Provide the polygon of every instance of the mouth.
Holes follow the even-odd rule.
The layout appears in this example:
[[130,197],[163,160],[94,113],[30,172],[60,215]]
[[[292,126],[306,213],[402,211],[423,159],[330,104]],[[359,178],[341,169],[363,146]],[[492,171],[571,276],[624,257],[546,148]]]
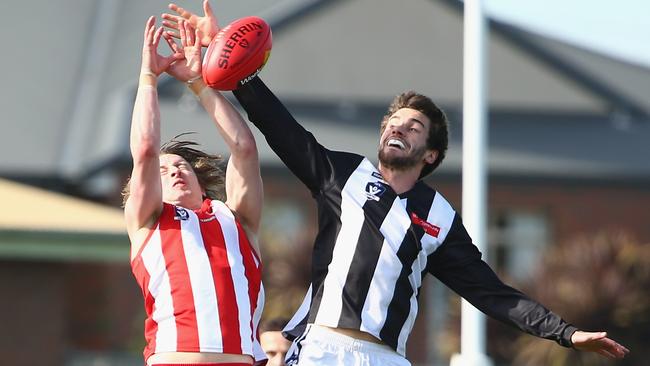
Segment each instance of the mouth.
[[179,180],[175,181],[172,185],[172,187],[185,186],[185,182],[182,180]]
[[400,150],[406,150],[406,143],[401,140],[394,138],[389,138],[388,140],[387,138],[385,145],[388,147],[396,148]]

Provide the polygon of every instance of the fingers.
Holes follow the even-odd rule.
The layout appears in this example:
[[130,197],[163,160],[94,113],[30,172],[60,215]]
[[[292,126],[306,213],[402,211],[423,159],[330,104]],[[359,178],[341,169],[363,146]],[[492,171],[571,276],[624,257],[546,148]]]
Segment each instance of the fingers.
[[612,359],[620,358],[604,349],[598,349],[600,350],[596,350],[596,354],[597,353],[605,357]]
[[175,12],[180,15],[183,19],[189,20],[193,14],[192,13],[177,5],[173,3],[172,3],[170,4],[169,5],[169,9]]
[[163,19],[162,24],[163,26],[171,29],[178,30],[178,22],[183,19],[181,18],[176,19],[172,20],[165,16],[168,16],[168,14],[162,14]]
[[204,0],[203,5],[204,12],[207,17],[215,19],[214,14],[208,0]]
[[183,22],[183,26],[185,33],[187,46],[194,47],[196,41],[195,32],[188,22]]
[[196,46],[196,42],[197,38],[196,35],[197,30],[194,29],[190,23],[182,19],[179,25],[179,29],[181,44],[183,48],[192,47]]
[[602,341],[605,343],[607,352],[613,355],[617,358],[621,358],[625,356],[629,351],[627,348],[612,339],[606,338]]
[[162,24],[164,27],[175,30],[176,31],[172,31],[168,30],[165,32],[170,36],[177,39],[180,39],[180,35],[178,32],[174,32],[179,30],[179,22],[183,20],[181,17],[165,13],[163,13],[162,16],[163,19]]
[[153,36],[153,42],[152,44],[154,48],[157,48],[158,45],[164,29],[161,27],[156,30]]
[[[600,337],[593,339],[593,346],[589,348],[591,348],[597,353],[609,358],[623,358],[630,351],[625,347],[609,338],[598,338]],[[601,335],[599,333],[596,337]]]
[[144,31],[144,39],[146,44],[152,44],[154,36],[155,28],[155,18],[154,16],[150,16],[146,23]]
[[163,34],[162,35],[165,40],[172,51],[174,53],[182,53],[183,51],[176,43],[168,33],[169,32],[163,32]]
[[[166,27],[170,29],[177,30],[178,30],[178,23],[174,22],[166,21],[168,20],[163,20],[162,23],[163,27]],[[173,34],[175,32],[171,31],[168,31],[168,32]]]
[[166,34],[169,36],[173,38],[180,39],[180,34],[176,32],[170,31],[165,31],[165,35]]
[[215,35],[218,30],[219,30],[218,21],[216,17],[213,12],[208,0],[204,0],[203,5],[205,16],[212,25],[212,26],[215,30]]
[[617,343],[617,344],[625,354],[629,353],[631,351],[628,349],[624,346]]
[[169,22],[174,23],[175,26],[179,21],[183,19],[182,17],[175,15],[167,13],[163,13],[161,16],[161,18]]
[[179,30],[181,46],[184,48],[186,48],[187,44],[187,39],[184,26],[183,25],[184,21],[183,23],[182,19],[179,23]]
[[[197,29],[194,30],[194,35],[195,45],[200,45],[196,43],[199,43],[200,36],[200,32],[197,27]],[[197,48],[197,51],[200,52],[200,48]]]

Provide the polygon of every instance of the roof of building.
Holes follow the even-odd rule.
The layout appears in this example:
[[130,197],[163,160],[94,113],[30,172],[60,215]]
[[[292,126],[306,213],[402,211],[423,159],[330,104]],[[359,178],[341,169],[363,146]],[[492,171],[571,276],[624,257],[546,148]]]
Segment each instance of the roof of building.
[[[460,172],[460,153],[462,86],[462,4],[454,0],[420,0],[397,2],[390,0],[286,0],[279,2],[252,0],[213,4],[222,25],[244,15],[259,15],[268,20],[274,30],[274,51],[261,77],[315,135],[328,147],[354,150],[372,157],[376,154],[377,123],[392,96],[404,90],[415,89],[434,98],[452,117],[452,141],[447,159],[440,172]],[[128,135],[143,25],[148,15],[166,11],[159,1],[117,1],[38,2],[37,21],[24,31],[23,58],[3,58],[3,69],[12,71],[3,78],[2,125],[4,140],[0,147],[0,175],[29,182],[50,182],[50,188],[81,181],[88,189],[107,190],[116,183],[96,178],[114,168],[128,165]],[[623,179],[650,179],[650,167],[645,160],[650,132],[650,70],[490,20],[488,69],[490,118],[489,159],[491,174],[597,178],[617,176]],[[225,153],[225,148],[203,112],[177,82],[161,82],[163,139],[191,129],[209,150]],[[28,14],[35,4],[13,1],[7,4],[11,13]],[[281,165],[264,143],[259,143],[263,165]],[[184,1],[179,4],[200,12],[199,1]],[[409,13],[409,24],[400,23],[395,14]],[[20,19],[8,18],[9,25],[18,29]]]

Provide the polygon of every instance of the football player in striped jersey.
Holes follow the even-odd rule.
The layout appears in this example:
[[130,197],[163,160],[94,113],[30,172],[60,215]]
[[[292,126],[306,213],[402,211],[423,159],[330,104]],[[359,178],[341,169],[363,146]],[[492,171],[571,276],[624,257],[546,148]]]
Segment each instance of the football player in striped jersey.
[[[133,112],[130,139],[130,148],[133,161],[132,173],[125,189],[124,207],[127,230],[131,243],[131,264],[134,275],[143,292],[146,312],[145,329],[146,346],[143,354],[147,365],[200,365],[243,366],[265,361],[266,357],[260,345],[257,329],[264,303],[259,251],[256,239],[260,224],[263,194],[256,144],[248,125],[223,95],[205,86],[201,77],[201,47],[198,33],[187,23],[181,22],[180,45],[167,38],[172,54],[166,57],[160,55],[156,49],[163,36],[163,28],[156,28],[155,17],[150,17],[145,26],[139,83]],[[199,150],[194,142],[175,139],[161,148],[161,122],[157,91],[158,76],[165,71],[188,86],[211,117],[219,135],[230,151],[225,174],[221,171],[218,157]],[[222,193],[225,182],[225,200]]]

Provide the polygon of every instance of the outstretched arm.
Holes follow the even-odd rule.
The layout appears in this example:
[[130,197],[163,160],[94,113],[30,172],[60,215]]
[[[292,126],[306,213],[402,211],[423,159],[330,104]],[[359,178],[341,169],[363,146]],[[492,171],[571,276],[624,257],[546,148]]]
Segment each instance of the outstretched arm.
[[206,86],[201,77],[201,45],[199,39],[199,32],[191,27],[190,23],[182,19],[178,22],[181,47],[175,44],[170,36],[164,36],[174,53],[184,53],[184,59],[173,63],[166,71],[180,81],[188,83],[189,88],[197,95],[202,105],[211,117],[221,137],[228,146],[230,154],[226,171],[226,204],[234,211],[245,226],[256,234],[259,229],[263,196],[262,180],[260,175],[259,160],[255,140],[247,124],[239,113],[222,94]]
[[517,290],[504,284],[493,271],[481,258],[481,254],[473,244],[457,214],[445,242],[433,254],[429,263],[430,271],[444,283],[487,315],[518,328],[532,335],[553,340],[566,347],[572,347],[579,350],[596,352],[609,358],[622,358],[629,352],[625,347],[608,338],[604,332],[593,333],[581,331],[539,303]]
[[166,58],[158,54],[157,49],[163,30],[162,28],[156,29],[154,17],[150,17],[147,21],[144,31],[144,36],[139,84],[133,111],[130,135],[130,149],[133,160],[133,166],[129,186],[129,196],[125,204],[125,214],[128,234],[132,239],[137,230],[151,223],[162,207],[162,192],[159,169],[160,119],[157,90],[157,78],[171,63],[181,57],[177,52]]

